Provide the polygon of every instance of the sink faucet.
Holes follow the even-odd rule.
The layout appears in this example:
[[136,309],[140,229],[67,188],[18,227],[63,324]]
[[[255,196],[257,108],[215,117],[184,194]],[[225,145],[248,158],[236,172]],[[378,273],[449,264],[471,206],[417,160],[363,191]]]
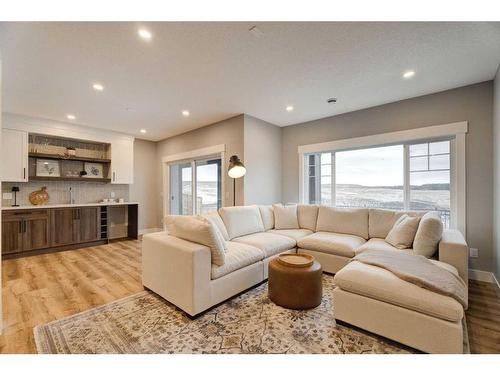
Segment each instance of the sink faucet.
[[69,190],[70,204],[74,204],[75,202],[73,195],[72,187],[70,187]]

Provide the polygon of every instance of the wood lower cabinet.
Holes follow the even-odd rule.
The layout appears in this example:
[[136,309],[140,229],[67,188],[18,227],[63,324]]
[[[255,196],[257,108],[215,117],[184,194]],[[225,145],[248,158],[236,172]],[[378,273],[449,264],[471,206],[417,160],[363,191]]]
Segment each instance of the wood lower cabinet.
[[14,211],[4,212],[2,216],[2,254],[10,254],[47,248],[50,246],[49,215],[49,210],[27,210],[23,211]]
[[81,207],[79,208],[64,208],[52,209],[51,218],[52,247],[89,242],[100,240],[100,207]]

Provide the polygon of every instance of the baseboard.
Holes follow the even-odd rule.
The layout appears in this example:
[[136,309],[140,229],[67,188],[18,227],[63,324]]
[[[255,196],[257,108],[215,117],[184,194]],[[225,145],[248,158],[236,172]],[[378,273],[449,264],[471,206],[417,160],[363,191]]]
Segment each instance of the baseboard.
[[150,233],[159,232],[163,230],[162,228],[149,228],[145,229],[142,229],[137,232],[139,233],[137,234],[142,235]]
[[469,278],[473,280],[491,283],[496,283],[498,286],[498,281],[496,280],[495,275],[491,272],[484,271],[475,269],[469,269]]

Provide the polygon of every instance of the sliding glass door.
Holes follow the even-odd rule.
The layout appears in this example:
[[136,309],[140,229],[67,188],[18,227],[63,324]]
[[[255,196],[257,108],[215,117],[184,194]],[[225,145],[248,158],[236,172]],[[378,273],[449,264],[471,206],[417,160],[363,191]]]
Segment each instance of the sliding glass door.
[[179,215],[185,215],[202,214],[215,211],[222,206],[221,171],[221,158],[210,158],[201,160],[194,160],[170,165],[169,173],[170,177],[170,214]]

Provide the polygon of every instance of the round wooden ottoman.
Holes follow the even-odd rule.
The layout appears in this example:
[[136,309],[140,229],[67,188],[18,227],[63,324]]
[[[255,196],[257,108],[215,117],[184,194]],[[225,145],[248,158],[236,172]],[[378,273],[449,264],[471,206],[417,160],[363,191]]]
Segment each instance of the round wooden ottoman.
[[319,305],[322,299],[322,269],[320,264],[315,260],[313,256],[306,254],[283,254],[269,262],[269,281],[268,285],[269,293],[269,298],[276,304],[286,308],[300,310],[313,308]]

